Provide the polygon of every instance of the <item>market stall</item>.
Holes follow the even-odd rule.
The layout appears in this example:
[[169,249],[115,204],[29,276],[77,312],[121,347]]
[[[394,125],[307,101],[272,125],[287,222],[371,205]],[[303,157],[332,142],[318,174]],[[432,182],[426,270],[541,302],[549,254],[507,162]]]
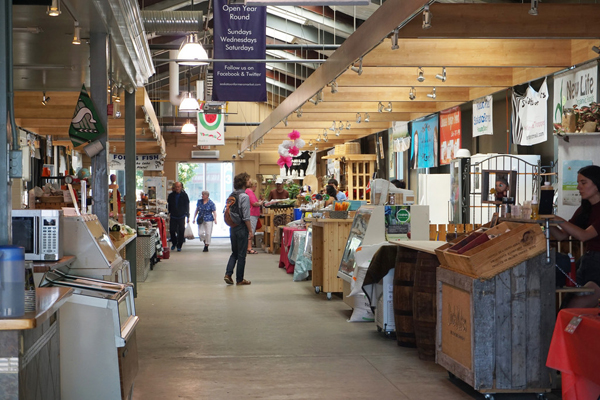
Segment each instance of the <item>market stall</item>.
[[279,268],[284,268],[287,273],[294,273],[294,265],[289,259],[288,255],[293,238],[294,232],[299,231],[306,231],[306,227],[289,227],[287,226],[283,228],[281,239],[281,246],[279,264]]

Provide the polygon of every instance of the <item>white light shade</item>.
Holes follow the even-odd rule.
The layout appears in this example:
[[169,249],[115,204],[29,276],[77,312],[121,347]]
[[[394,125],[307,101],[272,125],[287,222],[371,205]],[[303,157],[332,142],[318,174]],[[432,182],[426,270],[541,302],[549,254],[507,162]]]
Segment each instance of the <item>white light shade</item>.
[[196,134],[196,127],[188,120],[183,126],[181,130],[181,133],[184,134]]
[[208,59],[208,55],[206,51],[202,46],[197,40],[196,34],[191,34],[187,36],[180,49],[177,58],[179,60],[188,60],[186,61],[178,61],[179,64],[184,65],[191,65],[193,66],[206,65],[209,63],[205,61],[189,61],[192,60],[204,60]]
[[200,107],[198,101],[194,97],[193,98],[191,93],[188,93],[185,98],[184,98],[180,104],[179,109],[180,112],[195,112],[200,110]]

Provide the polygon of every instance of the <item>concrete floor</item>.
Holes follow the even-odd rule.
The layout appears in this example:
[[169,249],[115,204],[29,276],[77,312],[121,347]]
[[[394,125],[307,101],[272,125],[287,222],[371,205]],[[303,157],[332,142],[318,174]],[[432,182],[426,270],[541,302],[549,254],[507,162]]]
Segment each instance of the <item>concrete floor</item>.
[[[310,282],[292,282],[292,276],[278,268],[278,256],[262,253],[247,256],[246,277],[253,285],[240,287],[226,285],[223,280],[226,262],[230,254],[229,239],[215,239],[208,253],[203,253],[198,240],[186,243],[180,253],[171,253],[171,258],[158,263],[145,282],[139,284],[136,308],[141,320],[137,330],[139,357],[139,373],[135,382],[134,400],[169,399],[446,399],[484,399],[464,383],[449,380],[446,370],[434,363],[418,360],[417,350],[398,347],[395,340],[388,339],[377,333],[374,323],[349,323],[350,309],[339,297],[328,301],[323,293],[316,295]],[[534,395],[497,395],[496,399],[535,399]]]

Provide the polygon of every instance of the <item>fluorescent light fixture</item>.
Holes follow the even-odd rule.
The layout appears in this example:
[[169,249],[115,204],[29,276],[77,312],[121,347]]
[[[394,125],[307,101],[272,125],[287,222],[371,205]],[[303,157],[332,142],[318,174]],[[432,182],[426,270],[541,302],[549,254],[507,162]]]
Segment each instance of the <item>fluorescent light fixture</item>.
[[59,16],[61,14],[60,5],[60,0],[52,0],[51,5],[47,7],[47,11],[46,12],[48,16],[55,17]]
[[424,71],[422,67],[418,67],[418,74],[417,81],[420,82],[425,82]]
[[[432,14],[429,9],[429,8],[428,4],[424,7],[423,14],[423,18],[422,29],[427,29],[431,28]],[[537,0],[533,0],[531,1],[536,1],[537,3]]]
[[301,25],[306,25],[307,19],[298,15],[281,9],[276,7],[269,6],[267,9],[267,13],[284,19]]
[[360,113],[357,113],[356,116],[356,123],[360,124],[362,120],[362,117]]
[[531,7],[528,13],[533,16],[537,16],[538,14],[538,0],[531,0]]
[[428,93],[427,96],[428,97],[432,99],[436,99],[436,87],[433,87],[432,92],[433,93]]
[[441,76],[440,74],[436,74],[436,76],[435,77],[443,82],[447,81],[446,80],[446,69],[444,66],[443,69]]
[[72,44],[76,45],[80,45],[81,43],[81,29],[78,22],[76,20],[74,23],[74,32],[73,37]]
[[200,43],[198,42],[196,34],[192,33],[186,37],[180,48],[177,58],[179,60],[187,60],[185,61],[177,61],[181,65],[189,65],[193,66],[206,65],[209,63],[205,61],[194,61],[197,60],[204,60],[208,59],[208,55],[206,51]]
[[412,100],[410,101],[415,100],[416,96],[416,89],[413,87],[412,86],[409,92],[409,99]]
[[370,122],[370,117],[369,113],[366,113],[365,116],[365,122]]
[[179,106],[179,112],[195,112],[200,110],[200,107],[198,101],[193,97],[191,92],[187,93],[186,93],[185,97],[182,101]]
[[399,30],[397,27],[395,30],[394,28],[393,34],[391,40],[392,44],[391,48],[392,50],[396,50],[399,49],[398,40],[398,34]]
[[50,97],[48,96],[47,98],[45,91],[43,93],[42,103],[45,107],[50,100]]
[[181,133],[183,134],[190,135],[195,134],[197,133],[196,128],[190,121],[191,120],[187,120],[186,124],[183,125],[181,129]]

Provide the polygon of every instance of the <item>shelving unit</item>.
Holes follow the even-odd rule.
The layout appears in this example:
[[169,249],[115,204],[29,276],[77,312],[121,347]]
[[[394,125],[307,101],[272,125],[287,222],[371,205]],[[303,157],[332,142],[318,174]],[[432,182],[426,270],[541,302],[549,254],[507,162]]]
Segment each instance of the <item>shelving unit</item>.
[[370,201],[370,193],[367,193],[367,189],[374,171],[375,171],[375,162],[378,156],[370,154],[349,154],[345,155],[336,155],[324,156],[323,159],[333,159],[340,160],[343,165],[342,170],[346,176],[347,182],[348,200],[363,200]]

